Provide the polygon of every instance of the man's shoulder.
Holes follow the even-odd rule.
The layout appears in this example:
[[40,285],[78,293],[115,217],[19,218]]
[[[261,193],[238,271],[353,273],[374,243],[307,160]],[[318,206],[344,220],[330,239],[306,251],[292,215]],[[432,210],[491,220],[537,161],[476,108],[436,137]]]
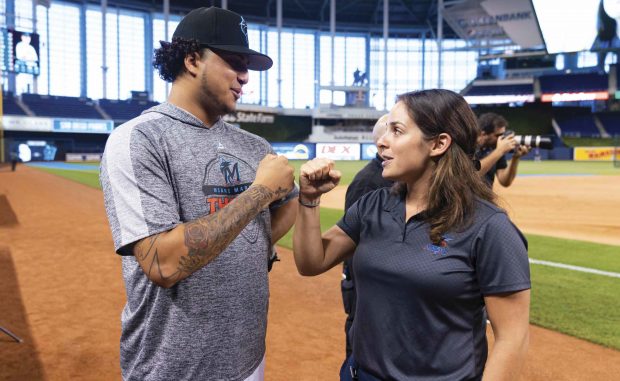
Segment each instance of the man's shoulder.
[[[120,125],[114,129],[110,135],[106,144],[106,147],[119,144],[127,144],[138,136],[145,138],[160,136],[164,127],[169,124],[168,118],[165,115],[156,113],[144,113]],[[141,132],[136,135],[136,131]]]

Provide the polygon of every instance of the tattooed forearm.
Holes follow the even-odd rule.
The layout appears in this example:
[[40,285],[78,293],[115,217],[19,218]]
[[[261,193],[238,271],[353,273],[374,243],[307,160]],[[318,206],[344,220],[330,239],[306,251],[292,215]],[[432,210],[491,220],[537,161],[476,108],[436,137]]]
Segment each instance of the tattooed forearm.
[[134,251],[134,255],[138,261],[143,261],[156,250],[154,248],[155,243],[161,234],[157,234],[152,236],[148,237],[136,244]]
[[143,268],[148,277],[151,279],[155,278],[160,280],[176,282],[181,274],[178,270],[172,274],[166,275],[163,271],[161,267],[158,250],[156,244],[161,235],[161,233],[146,238],[135,245],[134,250],[134,255]]
[[[136,244],[133,251],[136,258],[149,279],[163,287],[169,287],[201,268],[220,254],[239,234],[272,200],[283,197],[287,193],[286,189],[280,188],[275,191],[261,185],[253,185],[239,196],[226,207],[217,212],[182,225],[170,231],[147,237]],[[180,234],[183,234],[183,242],[180,242]]]
[[185,245],[188,250],[188,255],[180,258],[178,270],[189,275],[211,261],[225,249],[245,227],[275,196],[282,197],[287,193],[286,189],[280,188],[274,192],[263,185],[255,185],[240,195],[228,206],[215,213],[185,224]]

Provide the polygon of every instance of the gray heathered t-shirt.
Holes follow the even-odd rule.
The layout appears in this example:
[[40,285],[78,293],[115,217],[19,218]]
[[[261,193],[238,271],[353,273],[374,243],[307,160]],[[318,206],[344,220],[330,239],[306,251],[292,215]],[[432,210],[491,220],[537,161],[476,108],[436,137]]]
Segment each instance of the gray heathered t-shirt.
[[[265,140],[226,123],[221,120],[209,128],[191,114],[171,104],[165,103],[145,111],[142,115],[118,127],[109,137],[102,162],[100,179],[104,193],[106,209],[117,253],[122,254],[122,267],[128,301],[122,313],[121,360],[122,375],[125,380],[244,380],[257,368],[264,356],[269,292],[268,288],[267,265],[271,244],[270,211],[264,209],[221,254],[210,263],[170,289],[161,288],[149,280],[132,254],[132,245],[141,239],[173,228],[178,225],[218,211],[252,184],[260,160],[273,150]],[[297,194],[297,189],[282,201],[270,207],[274,208]]]

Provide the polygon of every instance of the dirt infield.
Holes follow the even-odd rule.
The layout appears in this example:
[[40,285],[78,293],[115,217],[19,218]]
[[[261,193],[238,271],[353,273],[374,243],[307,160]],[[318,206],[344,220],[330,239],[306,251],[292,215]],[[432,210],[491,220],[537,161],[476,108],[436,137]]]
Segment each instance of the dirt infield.
[[[120,314],[125,298],[118,257],[113,253],[112,242],[104,212],[102,195],[100,191],[29,168],[20,167],[18,172],[0,172],[0,192],[17,217],[18,224],[0,227],[0,324],[23,338],[25,343],[17,344],[0,332],[0,380],[120,380],[119,358]],[[319,277],[303,278],[296,272],[290,250],[280,249],[281,260],[270,275],[271,294],[267,346],[266,380],[336,380],[344,351],[343,314],[339,289],[340,274],[337,268]],[[620,352],[540,328],[532,327],[531,347],[522,380],[615,380],[620,372]],[[523,192],[532,192],[539,199],[548,193],[558,194],[572,184],[551,181],[545,188],[556,188],[535,191],[528,178],[519,178],[509,192],[515,192],[518,197],[502,192],[517,223],[531,224],[533,230],[542,212]],[[618,216],[618,201],[597,212],[588,203],[584,216],[599,215],[591,218],[592,234],[582,230],[570,234],[575,218],[567,210],[566,202],[578,204],[566,198],[554,212],[560,213],[557,236],[565,229],[572,239],[577,233],[590,234],[593,241],[604,242],[606,234],[619,236],[617,222],[603,216]],[[603,178],[587,178],[593,189],[600,187]],[[619,178],[609,178],[615,188],[617,193]],[[536,211],[534,216],[525,216],[526,211]],[[540,230],[550,227],[540,223]]]

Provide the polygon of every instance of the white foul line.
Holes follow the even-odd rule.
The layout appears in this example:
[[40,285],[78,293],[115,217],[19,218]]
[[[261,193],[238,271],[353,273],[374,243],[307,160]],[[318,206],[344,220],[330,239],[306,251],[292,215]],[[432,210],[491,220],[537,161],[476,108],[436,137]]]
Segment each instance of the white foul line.
[[608,272],[589,268],[558,263],[541,260],[533,259],[529,259],[530,263],[548,266],[561,268],[570,270],[583,272],[612,277],[620,278],[620,273]]

